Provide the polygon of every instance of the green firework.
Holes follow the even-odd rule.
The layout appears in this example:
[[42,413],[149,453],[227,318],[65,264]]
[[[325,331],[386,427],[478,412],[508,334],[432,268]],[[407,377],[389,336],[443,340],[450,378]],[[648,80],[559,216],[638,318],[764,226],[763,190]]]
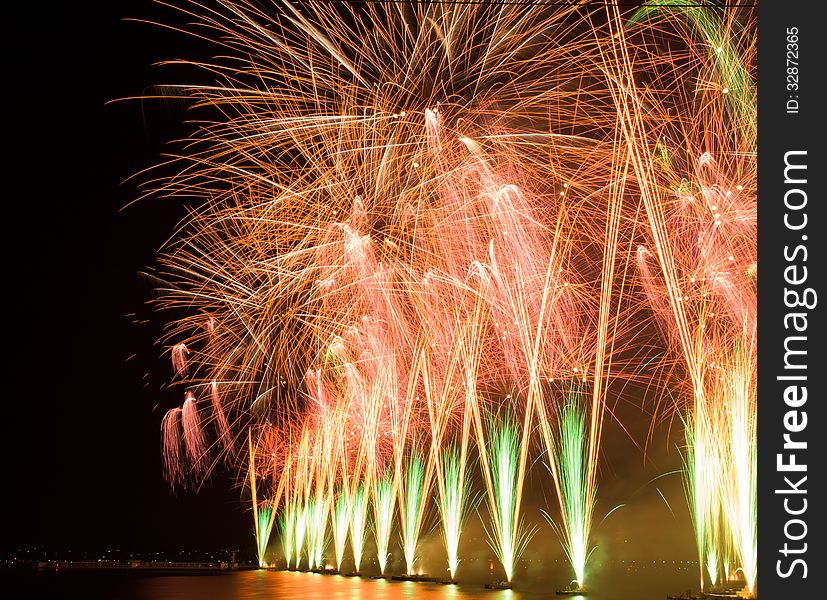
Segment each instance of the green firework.
[[529,536],[522,531],[521,519],[517,518],[518,472],[518,464],[520,449],[518,426],[509,413],[503,413],[495,420],[488,420],[487,431],[492,488],[489,492],[489,507],[493,522],[491,528],[487,528],[489,543],[504,568],[508,582],[512,579],[516,562],[527,544]]
[[281,524],[281,535],[282,547],[284,554],[287,568],[289,568],[293,557],[294,549],[295,521],[296,516],[295,503],[289,502],[282,512],[280,524]]
[[[305,543],[307,535],[307,531],[309,508],[306,502],[303,506],[296,511],[294,525],[294,541],[295,565],[298,569],[300,565],[302,552],[305,547]],[[309,553],[308,551],[308,563],[310,562]]]
[[704,571],[708,570],[710,558],[716,554],[715,548],[708,547],[715,542],[711,538],[709,529],[711,524],[710,516],[712,503],[709,470],[713,466],[710,442],[707,432],[708,425],[700,419],[694,423],[690,417],[685,422],[686,445],[684,455],[684,484],[694,527],[696,546],[698,551],[701,589],[704,588]]
[[310,503],[310,568],[319,568],[323,567],[323,557],[326,538],[327,511],[325,504],[321,498]]
[[443,450],[442,457],[442,462],[444,473],[444,496],[439,504],[440,514],[443,525],[443,535],[446,546],[449,571],[452,579],[455,578],[459,562],[458,549],[462,528],[466,514],[465,506],[469,490],[468,482],[464,480],[462,467],[457,447],[453,444]]
[[272,530],[272,521],[274,514],[271,507],[268,505],[258,508],[257,525],[257,554],[259,566],[265,566],[265,554],[268,544],[270,534]]
[[345,548],[348,529],[350,519],[348,499],[343,489],[340,488],[334,505],[333,516],[333,526],[332,530],[333,534],[334,548],[336,559],[336,568],[340,570]]
[[588,448],[586,433],[586,416],[579,390],[570,394],[567,402],[558,413],[558,437],[553,446],[553,459],[558,473],[560,501],[562,516],[562,527],[555,526],[562,540],[567,557],[573,569],[577,585],[583,587],[585,580],[585,568],[589,553],[588,545],[592,513],[595,497],[595,489],[589,487],[587,456]]
[[382,573],[384,574],[387,563],[389,542],[393,518],[395,499],[391,472],[387,474],[376,483],[374,494],[374,503],[375,521],[374,528],[377,550],[377,559]]
[[715,73],[722,87],[726,92],[727,101],[739,127],[733,129],[741,132],[749,140],[748,145],[754,149],[756,140],[755,120],[756,88],[753,80],[745,66],[745,62],[735,41],[740,38],[739,31],[732,29],[741,26],[735,21],[731,26],[721,18],[720,11],[713,6],[704,6],[693,0],[650,0],[637,10],[626,24],[632,25],[653,17],[661,19],[683,20],[693,27],[703,42],[715,56]]
[[408,574],[412,574],[415,560],[418,541],[420,519],[419,518],[424,489],[424,471],[423,464],[420,458],[414,455],[409,459],[405,473],[405,479],[403,487],[404,495],[404,511],[402,511],[402,529],[403,553]]

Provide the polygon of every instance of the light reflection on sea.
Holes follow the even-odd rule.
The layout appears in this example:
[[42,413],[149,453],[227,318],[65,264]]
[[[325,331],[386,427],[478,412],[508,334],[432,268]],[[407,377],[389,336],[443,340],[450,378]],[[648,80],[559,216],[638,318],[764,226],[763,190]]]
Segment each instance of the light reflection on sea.
[[[554,591],[566,583],[533,580],[515,581],[513,590],[486,590],[480,582],[445,585],[434,583],[391,581],[296,572],[250,570],[210,574],[190,575],[82,572],[32,573],[21,576],[17,582],[27,590],[27,597],[48,598],[82,598],[89,600],[276,600],[290,599],[311,600],[465,600],[475,598],[486,600],[538,600],[542,598],[560,598]],[[664,600],[666,594],[678,594],[696,586],[694,572],[667,567],[634,571],[615,567],[593,572],[591,592],[584,600]]]

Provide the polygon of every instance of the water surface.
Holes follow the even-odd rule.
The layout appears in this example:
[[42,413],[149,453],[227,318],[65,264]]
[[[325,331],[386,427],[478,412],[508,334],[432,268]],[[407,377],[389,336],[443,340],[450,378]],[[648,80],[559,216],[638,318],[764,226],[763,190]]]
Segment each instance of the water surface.
[[[12,574],[14,588],[19,586],[21,595],[13,596],[52,599],[75,598],[94,600],[279,600],[287,599],[318,600],[464,600],[475,598],[486,600],[538,600],[542,598],[560,598],[553,593],[561,584],[536,579],[515,582],[513,590],[486,590],[481,582],[442,585],[434,583],[400,582],[295,572],[255,570],[193,575],[147,574],[128,572],[45,572]],[[696,575],[694,569],[663,565],[655,567],[611,567],[592,574],[592,591],[586,598],[590,600],[664,600],[667,593],[680,593],[695,586]]]

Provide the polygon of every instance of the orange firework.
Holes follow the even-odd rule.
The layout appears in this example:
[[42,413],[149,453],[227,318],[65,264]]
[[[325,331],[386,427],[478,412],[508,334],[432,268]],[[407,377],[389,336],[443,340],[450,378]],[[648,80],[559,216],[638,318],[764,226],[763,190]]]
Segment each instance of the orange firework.
[[[656,391],[671,387],[689,432],[688,481],[699,547],[708,568],[737,562],[751,590],[755,582],[754,531],[755,204],[754,103],[751,76],[755,37],[751,17],[730,9],[673,6],[622,12],[618,6],[370,2],[366,3],[278,2],[271,7],[235,0],[209,7],[183,1],[179,8],[194,22],[187,30],[220,49],[213,61],[187,63],[204,73],[204,84],[168,87],[163,91],[190,101],[197,125],[165,167],[175,174],[150,180],[155,194],[200,200],[161,255],[162,307],[179,309],[166,336],[175,373],[186,388],[186,402],[163,418],[165,469],[171,484],[201,479],[220,458],[238,465],[253,489],[261,564],[277,509],[282,508],[282,536],[288,566],[341,569],[347,536],[359,572],[370,510],[382,572],[397,516],[407,573],[414,575],[421,532],[432,511],[440,516],[451,578],[458,568],[460,538],[475,474],[490,508],[490,539],[509,582],[524,541],[522,497],[536,441],[545,455],[560,517],[550,515],[569,557],[578,589],[585,584],[604,418],[618,383],[637,380]],[[333,534],[335,559],[325,557],[328,526]],[[665,334],[654,343],[652,322]]]

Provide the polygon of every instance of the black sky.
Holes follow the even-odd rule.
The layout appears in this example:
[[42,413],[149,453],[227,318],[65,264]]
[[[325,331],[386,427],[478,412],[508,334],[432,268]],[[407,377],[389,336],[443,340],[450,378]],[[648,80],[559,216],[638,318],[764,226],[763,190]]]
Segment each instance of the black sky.
[[[176,107],[136,101],[106,104],[112,100],[146,93],[151,85],[170,80],[170,71],[150,66],[156,61],[184,55],[192,58],[193,49],[182,35],[123,18],[171,19],[146,0],[112,3],[55,3],[47,8],[33,3],[17,5],[12,23],[20,40],[8,57],[12,65],[5,84],[16,107],[5,115],[14,128],[10,176],[14,184],[6,198],[6,290],[5,339],[11,358],[4,404],[5,495],[14,504],[3,520],[0,557],[24,545],[43,544],[51,548],[95,551],[112,547],[139,551],[252,546],[252,526],[229,477],[217,477],[197,495],[188,491],[172,496],[161,476],[159,426],[164,409],[181,402],[175,392],[161,389],[172,373],[153,343],[160,333],[161,319],[145,306],[151,291],[137,273],[152,265],[157,251],[185,211],[180,201],[149,200],[124,209],[139,193],[127,177],[157,162],[166,142],[179,132],[183,116]],[[647,480],[678,464],[672,443],[660,437],[651,455],[664,460],[644,467],[642,455],[616,426],[607,425],[605,479],[602,489],[617,501],[631,501],[627,526],[609,526],[618,540],[626,539],[629,529],[670,532],[667,543],[689,559],[692,555],[691,532],[678,478],[672,477],[661,486],[678,516],[673,516]],[[623,407],[631,429],[643,438],[650,418],[635,407]]]
[[[11,356],[7,381],[4,456],[7,463],[4,492],[17,508],[7,513],[0,542],[4,554],[23,544],[44,543],[51,546],[97,549],[116,544],[147,550],[205,545],[216,548],[245,543],[251,532],[229,483],[219,479],[198,496],[186,493],[172,498],[160,475],[159,425],[165,398],[158,386],[169,376],[152,343],[160,331],[156,325],[134,324],[130,313],[151,317],[145,305],[151,291],[137,273],[151,264],[155,253],[182,214],[182,206],[149,201],[121,211],[137,194],[136,186],[123,180],[158,160],[164,142],[175,133],[173,113],[135,101],[106,105],[107,101],[142,94],[162,77],[152,62],[175,55],[183,39],[149,25],[123,21],[124,17],[154,18],[158,10],[146,1],[105,3],[19,3],[8,25],[17,29],[18,43],[10,56],[15,80],[4,82],[16,108],[4,115],[14,128],[14,141],[6,147],[15,161],[8,172],[15,185],[6,197],[6,220],[6,344]],[[150,372],[148,388],[141,378]]]

